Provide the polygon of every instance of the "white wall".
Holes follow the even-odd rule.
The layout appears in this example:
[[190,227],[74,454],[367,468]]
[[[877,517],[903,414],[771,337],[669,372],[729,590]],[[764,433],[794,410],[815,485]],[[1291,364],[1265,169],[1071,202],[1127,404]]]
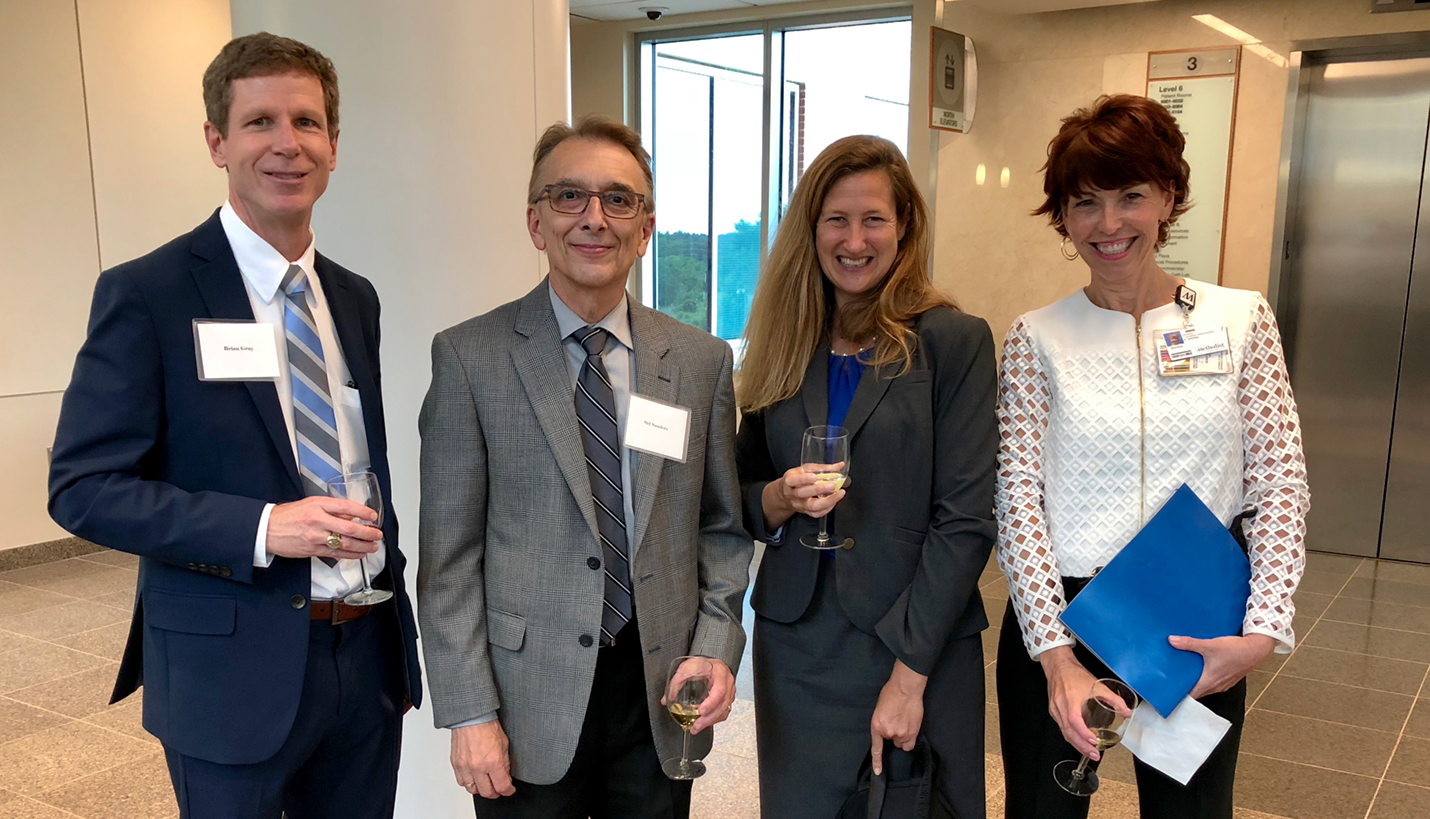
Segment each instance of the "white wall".
[[[1370,14],[1369,4],[1347,0],[1167,0],[1152,3],[1030,15],[1009,15],[954,1],[945,6],[945,26],[972,36],[978,48],[980,89],[976,120],[969,134],[945,134],[939,151],[935,279],[971,312],[987,318],[1000,338],[1018,315],[1061,298],[1088,281],[1086,264],[1064,261],[1057,250],[1060,239],[1043,218],[1028,215],[1043,200],[1041,168],[1061,118],[1105,93],[1144,93],[1148,51],[1233,47],[1237,41],[1197,20],[1207,13],[1259,40],[1262,53],[1243,50],[1229,182],[1223,286],[1268,291],[1288,68],[1284,64],[1294,41],[1430,30],[1430,13]],[[975,168],[986,165],[991,183],[1000,168],[1010,168],[1011,185],[976,184]],[[1198,199],[1198,174],[1191,175],[1191,199]]]
[[[342,93],[338,167],[314,217],[318,249],[373,282],[382,300],[384,393],[395,509],[406,533],[401,544],[414,563],[417,556],[418,470],[417,412],[430,380],[429,344],[435,332],[523,295],[540,280],[539,258],[525,232],[524,205],[531,150],[541,129],[569,115],[567,0],[512,0],[502,3],[438,0],[401,4],[381,0],[232,0],[234,35],[266,30],[312,43],[336,63]],[[471,817],[471,798],[454,784],[448,760],[447,732],[433,729],[429,708],[408,714],[399,792],[399,818]]]
[[13,113],[0,139],[0,275],[8,300],[5,322],[0,322],[0,521],[0,549],[64,537],[46,513],[47,447],[52,444],[60,399],[84,334],[93,284],[101,269],[133,257],[192,227],[222,201],[225,184],[203,147],[199,76],[228,36],[228,0],[28,0],[0,4],[0,109]]

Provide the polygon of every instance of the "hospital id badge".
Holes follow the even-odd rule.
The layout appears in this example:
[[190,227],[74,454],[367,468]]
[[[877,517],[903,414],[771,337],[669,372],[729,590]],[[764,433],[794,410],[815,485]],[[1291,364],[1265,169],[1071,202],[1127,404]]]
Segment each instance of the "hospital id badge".
[[[1168,377],[1228,374],[1232,372],[1231,354],[1228,350],[1179,360],[1173,360],[1164,336],[1171,334],[1158,333],[1156,337],[1157,357],[1160,376]],[[1224,334],[1226,329],[1220,328]]]
[[1179,329],[1157,332],[1160,345],[1166,348],[1171,361],[1178,362],[1188,359],[1229,352],[1230,348],[1228,331],[1224,326],[1202,327],[1194,327],[1189,325]]

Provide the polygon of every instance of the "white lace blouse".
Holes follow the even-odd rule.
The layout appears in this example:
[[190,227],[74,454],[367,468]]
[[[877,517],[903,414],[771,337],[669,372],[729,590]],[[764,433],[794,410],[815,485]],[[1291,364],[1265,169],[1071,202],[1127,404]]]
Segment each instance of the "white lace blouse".
[[1086,577],[1111,560],[1184,481],[1226,526],[1242,511],[1256,512],[1244,523],[1253,573],[1243,632],[1265,634],[1278,641],[1278,654],[1294,646],[1292,597],[1304,569],[1304,536],[1309,497],[1297,410],[1288,380],[1275,318],[1260,294],[1192,282],[1199,301],[1191,316],[1194,326],[1227,326],[1232,350],[1232,374],[1164,377],[1159,374],[1153,331],[1182,327],[1182,309],[1174,303],[1144,313],[1140,327],[1130,314],[1098,308],[1080,290],[1053,305],[1020,316],[1005,338],[1001,367],[999,416],[1000,444],[997,495],[998,557],[1029,655],[1076,642],[1059,617],[1066,604],[1061,577]]

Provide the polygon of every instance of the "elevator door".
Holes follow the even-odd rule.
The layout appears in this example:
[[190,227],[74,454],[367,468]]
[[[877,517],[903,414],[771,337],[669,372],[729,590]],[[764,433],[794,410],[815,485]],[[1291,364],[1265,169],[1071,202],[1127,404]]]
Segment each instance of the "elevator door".
[[1430,563],[1430,540],[1422,511],[1430,504],[1430,340],[1430,198],[1425,197],[1427,124],[1430,120],[1430,58],[1316,64],[1307,68],[1305,119],[1290,228],[1288,294],[1285,316],[1288,360],[1300,410],[1312,497],[1307,544],[1311,549]]

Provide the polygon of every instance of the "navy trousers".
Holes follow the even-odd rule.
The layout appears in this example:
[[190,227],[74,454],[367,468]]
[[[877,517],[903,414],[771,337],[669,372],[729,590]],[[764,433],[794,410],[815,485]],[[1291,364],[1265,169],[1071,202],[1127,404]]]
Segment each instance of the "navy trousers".
[[[182,819],[279,819],[285,814],[288,819],[391,819],[394,808],[403,711],[401,646],[391,603],[382,603],[371,615],[337,626],[317,620],[311,623],[306,670],[298,713],[288,739],[271,759],[252,765],[223,765],[165,750]],[[256,689],[251,695],[260,699],[266,693]]]

